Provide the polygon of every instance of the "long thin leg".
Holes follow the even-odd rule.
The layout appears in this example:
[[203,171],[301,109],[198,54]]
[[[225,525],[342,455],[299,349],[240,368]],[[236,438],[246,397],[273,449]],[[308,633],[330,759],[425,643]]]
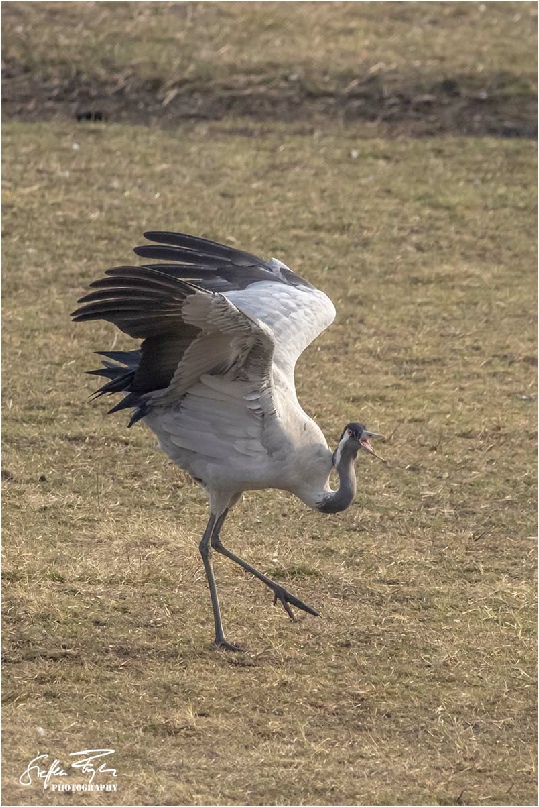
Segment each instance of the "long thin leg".
[[283,606],[286,612],[291,619],[295,622],[295,617],[290,607],[292,605],[314,616],[320,616],[317,612],[290,593],[283,587],[259,571],[254,567],[226,548],[222,543],[220,539],[220,531],[229,509],[226,509],[215,522],[211,535],[211,546],[217,551],[227,557],[260,580],[274,592],[274,605],[279,601]]
[[[199,548],[202,557],[209,586],[213,611],[215,626],[215,646],[231,650],[240,650],[236,646],[226,641],[223,630],[219,603],[216,585],[211,560],[211,554],[210,541],[216,525],[216,517],[211,513],[206,529],[200,543]],[[219,517],[217,523],[223,523],[226,512]]]

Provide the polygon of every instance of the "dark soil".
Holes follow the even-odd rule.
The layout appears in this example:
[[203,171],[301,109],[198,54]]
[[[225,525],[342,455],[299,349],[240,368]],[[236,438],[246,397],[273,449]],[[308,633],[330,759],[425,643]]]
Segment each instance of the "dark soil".
[[21,63],[4,62],[2,84],[2,110],[6,117],[32,121],[70,118],[152,125],[173,126],[188,119],[224,120],[228,117],[250,118],[257,122],[281,121],[319,123],[327,117],[350,125],[364,123],[366,133],[371,127],[373,135],[431,136],[445,134],[533,138],[537,137],[537,98],[535,92],[522,87],[518,92],[511,91],[516,77],[509,75],[491,77],[491,91],[475,90],[466,76],[431,81],[386,74],[361,76],[326,89],[320,83],[269,77],[264,84],[242,75],[218,87],[211,83],[203,86],[144,80],[132,72],[113,76],[105,83],[75,75],[68,79],[40,79]]

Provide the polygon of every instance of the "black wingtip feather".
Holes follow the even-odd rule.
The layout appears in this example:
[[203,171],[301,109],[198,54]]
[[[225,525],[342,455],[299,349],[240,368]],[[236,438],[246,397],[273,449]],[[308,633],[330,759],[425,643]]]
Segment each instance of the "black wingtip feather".
[[253,263],[257,265],[265,263],[265,261],[250,253],[207,239],[182,233],[175,233],[168,231],[146,231],[143,236],[151,241],[161,244],[165,244],[189,250],[194,253],[203,253],[207,255],[234,262],[239,262],[241,266],[245,263]]
[[158,260],[173,261],[206,267],[216,268],[221,267],[225,264],[230,264],[231,260],[227,257],[205,252],[201,250],[193,251],[189,249],[175,246],[161,245],[142,245],[134,248],[134,253],[140,257]]

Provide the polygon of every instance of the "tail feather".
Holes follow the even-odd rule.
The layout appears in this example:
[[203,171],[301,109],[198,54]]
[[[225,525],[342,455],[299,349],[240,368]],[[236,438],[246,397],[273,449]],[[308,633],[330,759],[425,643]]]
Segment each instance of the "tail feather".
[[[116,362],[132,369],[136,369],[140,361],[142,353],[140,349],[128,351],[96,351],[96,355],[104,356],[114,362]],[[109,365],[106,361],[103,363]]]
[[141,357],[141,350],[132,351],[99,351],[98,355],[105,356],[102,367],[87,372],[89,374],[103,377],[109,380],[93,393],[91,398],[95,399],[103,395],[121,392],[125,395],[121,401],[109,410],[109,414],[129,408],[134,409],[128,428],[143,417],[147,411],[146,404],[139,393],[132,391],[132,385]]

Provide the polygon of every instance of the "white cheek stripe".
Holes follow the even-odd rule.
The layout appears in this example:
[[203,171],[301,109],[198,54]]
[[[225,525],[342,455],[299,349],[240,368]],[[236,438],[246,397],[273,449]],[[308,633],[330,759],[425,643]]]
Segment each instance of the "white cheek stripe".
[[342,453],[342,448],[343,448],[346,441],[346,436],[344,436],[339,443],[334,455],[334,466],[337,467],[340,462]]

